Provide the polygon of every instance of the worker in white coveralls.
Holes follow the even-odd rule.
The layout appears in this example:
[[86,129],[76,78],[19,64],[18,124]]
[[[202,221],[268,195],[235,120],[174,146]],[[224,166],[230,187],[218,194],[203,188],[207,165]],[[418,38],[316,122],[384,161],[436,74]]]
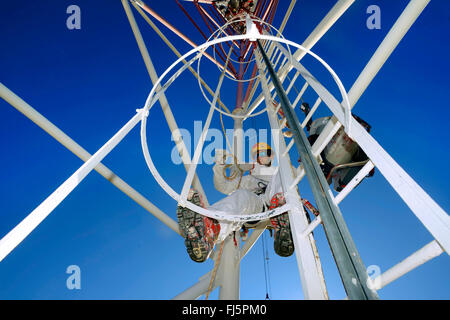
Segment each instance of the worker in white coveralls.
[[[282,192],[280,176],[272,165],[274,153],[269,145],[265,143],[258,143],[252,148],[251,155],[255,162],[251,164],[230,165],[226,163],[227,157],[232,156],[223,150],[216,150],[213,169],[214,175],[214,185],[217,190],[228,196],[206,209],[213,211],[229,212],[234,215],[238,214],[247,215],[261,212],[281,206],[285,203],[284,197]],[[223,241],[227,235],[241,227],[241,225],[225,221],[219,221],[202,215],[179,205],[177,209],[177,217],[182,235],[185,239],[185,244],[189,255],[193,261],[202,262],[206,260],[211,252],[217,239]],[[292,255],[294,248],[287,212],[270,219],[274,229],[274,249],[278,255],[286,257]],[[189,201],[197,205],[205,207],[199,193],[194,190],[190,190],[188,198]],[[228,168],[231,172],[228,177],[227,173]],[[242,175],[246,171],[250,172],[246,175]]]

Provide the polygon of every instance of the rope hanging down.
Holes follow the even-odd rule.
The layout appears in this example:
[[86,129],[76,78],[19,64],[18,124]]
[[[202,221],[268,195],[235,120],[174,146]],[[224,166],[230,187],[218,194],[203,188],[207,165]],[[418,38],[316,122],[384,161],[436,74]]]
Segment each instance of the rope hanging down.
[[218,265],[219,265],[222,254],[223,248],[225,241],[222,241],[222,242],[221,246],[219,250],[219,254],[215,262],[211,277],[209,285],[208,290],[206,293],[205,300],[208,300],[210,292],[211,292],[213,283],[214,283],[215,278],[217,270]]
[[265,233],[263,232],[262,236],[262,240],[263,260],[264,270],[265,284],[266,294],[265,298],[266,300],[270,300],[269,294],[271,291],[270,277],[269,260],[269,253],[266,244]]

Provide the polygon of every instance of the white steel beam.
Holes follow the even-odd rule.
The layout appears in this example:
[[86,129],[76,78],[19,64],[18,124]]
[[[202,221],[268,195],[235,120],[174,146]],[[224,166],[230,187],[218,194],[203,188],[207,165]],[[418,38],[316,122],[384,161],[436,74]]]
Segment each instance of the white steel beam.
[[[401,40],[426,6],[430,0],[411,0],[408,5],[397,20],[368,63],[357,79],[348,93],[350,107],[353,108],[364,91],[369,85],[378,72],[382,67]],[[322,151],[339,129],[341,124],[334,115],[327,124],[312,147],[312,152],[315,156],[319,156]],[[300,165],[298,168],[298,174],[304,175],[304,169]]]
[[313,299],[322,300],[328,298],[322,271],[312,235],[307,237],[303,237],[303,231],[308,227],[308,223],[301,200],[296,188],[290,188],[294,179],[288,155],[282,157],[286,148],[285,142],[281,135],[281,131],[278,124],[277,117],[272,106],[272,101],[266,78],[264,77],[260,54],[255,50],[256,60],[260,74],[260,81],[266,102],[268,116],[272,131],[274,145],[279,164],[279,171],[282,183],[286,201],[293,208],[289,212],[289,217],[299,271],[302,286],[305,299]]
[[[351,138],[361,147],[371,161],[378,169],[420,221],[435,238],[448,254],[450,254],[450,217],[398,164],[378,143],[355,118],[350,117],[352,132]],[[316,91],[323,101],[330,109],[336,118],[340,123],[344,123],[346,117],[341,105],[328,90],[319,83],[316,78],[299,63],[297,62],[297,67],[301,74],[308,82],[312,88]]]
[[219,278],[218,283],[220,283],[219,296],[219,300],[239,300],[240,296],[240,251],[241,239],[238,231],[236,234],[231,233],[224,241],[225,241],[222,251],[222,255],[217,272]]
[[[223,70],[219,80],[213,100],[211,104],[209,112],[203,129],[197,145],[195,149],[194,155],[185,180],[180,196],[181,200],[181,204],[184,205],[187,200],[189,190],[190,190],[194,176],[196,172],[197,165],[202,153],[203,148],[215,109],[215,108],[225,74],[225,70]],[[232,53],[232,49],[230,48],[227,58],[225,68],[227,67],[231,53]]]
[[79,184],[103,159],[130,131],[137,124],[142,120],[143,109],[139,109],[136,115],[123,127],[85,163],[69,178],[59,187],[43,202],[34,210],[21,222],[0,240],[0,262],[18,245],[58,206]]
[[360,183],[369,173],[374,167],[374,164],[370,161],[368,161],[346,186],[343,190],[341,190],[337,196],[335,198],[335,203],[338,204]]
[[316,228],[322,223],[322,219],[321,219],[320,215],[313,220],[303,232],[302,235],[305,237],[312,233],[315,228]]
[[[37,125],[78,157],[85,162],[90,159],[92,155],[88,152],[61,130],[33,108],[27,103],[2,84],[0,82],[0,96],[7,102]],[[101,163],[94,169],[100,174],[142,207],[149,212],[175,232],[181,235],[179,230],[178,223],[171,218],[129,185],[108,168]]]
[[382,42],[348,93],[351,106],[354,106],[360,97],[370,84],[381,68],[416,20],[431,0],[411,0],[405,9],[395,23]]
[[244,243],[241,249],[240,257],[241,261],[251,249],[262,234],[266,229],[266,228],[269,223],[270,222],[265,222],[267,223],[262,223],[255,227],[255,228],[248,238]]
[[[222,255],[218,269],[218,274],[220,279],[219,300],[238,300],[240,297],[240,263],[241,259],[240,254],[241,238],[239,232],[232,232],[224,241]],[[232,147],[233,152],[236,157],[238,163],[243,163],[243,123],[242,119],[234,119],[234,125]],[[240,110],[241,109],[236,109],[239,115]]]
[[373,280],[369,280],[375,290],[378,290],[382,288],[423,264],[442,254],[444,251],[442,247],[434,240],[399,263],[374,279]]
[[[303,43],[302,46],[307,49],[311,49],[325,34],[334,24],[346,11],[350,7],[354,0],[339,0],[322,20],[316,27],[313,31]],[[248,109],[248,114],[250,114],[263,102],[264,98],[262,92],[255,100],[252,104]],[[289,72],[293,67],[289,64],[285,66],[285,67],[278,71],[278,77],[282,83]],[[293,55],[296,61],[300,61],[304,57],[305,53],[303,50],[297,50]],[[274,88],[273,84],[268,85],[271,92]]]
[[[173,45],[168,39],[161,31],[143,11],[141,10],[139,6],[133,4],[135,8],[138,12],[146,21],[169,48],[173,51],[175,55],[179,58],[182,56],[180,53]],[[212,90],[193,68],[190,65],[188,68],[194,76],[197,80],[198,79],[210,94],[212,96],[215,94]],[[220,105],[226,112],[231,113],[231,112],[228,107],[224,105],[223,100],[222,102],[219,98],[218,101]],[[183,62],[184,64],[188,64],[187,63],[184,59]]]
[[[141,0],[130,0],[134,6],[139,6],[148,13],[170,30],[187,43],[193,48],[196,48],[198,45],[191,40],[166,20],[158,14],[146,4]],[[225,70],[229,76],[235,78],[235,75],[230,71],[224,68],[224,66],[211,56],[205,52],[202,54],[207,58],[213,63],[217,65],[220,69]]]
[[301,125],[303,129],[306,125],[307,125],[309,120],[311,119],[313,115],[316,111],[318,107],[322,101],[320,97],[316,100],[316,101],[313,107],[308,113]]
[[283,33],[285,27],[289,19],[293,9],[296,3],[296,0],[291,0],[291,2],[284,17],[280,26],[279,31],[281,33]]
[[[353,108],[363,93],[367,88],[389,57],[415,21],[431,0],[411,0],[408,5],[397,20],[384,39],[349,91],[348,95],[351,109]],[[312,147],[313,154],[317,156],[325,147],[334,135],[339,129],[341,125],[334,116],[333,116],[324,129]]]
[[286,94],[290,94],[289,93],[293,86],[297,92],[297,89],[295,87],[295,83],[299,75],[299,72],[296,72],[293,78],[292,77],[292,81],[287,75],[287,77],[290,83],[286,90]]
[[[173,298],[173,300],[193,300],[197,299],[208,291],[212,273],[211,271],[209,272],[199,279],[199,281],[184,291]],[[216,281],[217,283],[217,279],[215,280],[213,284],[211,291],[213,291],[217,286]]]
[[[181,134],[166,97],[164,93],[161,93],[159,100],[164,114],[175,142],[177,149],[184,164],[186,171],[188,171],[191,161],[189,153],[183,140]],[[143,59],[152,82],[154,85],[158,80],[158,76],[154,67],[147,49],[130,7],[127,0],[122,0],[122,3],[139,47]],[[207,207],[209,204],[206,195],[198,177],[195,173],[193,180],[192,185],[202,196]],[[157,90],[161,90],[159,84]]]

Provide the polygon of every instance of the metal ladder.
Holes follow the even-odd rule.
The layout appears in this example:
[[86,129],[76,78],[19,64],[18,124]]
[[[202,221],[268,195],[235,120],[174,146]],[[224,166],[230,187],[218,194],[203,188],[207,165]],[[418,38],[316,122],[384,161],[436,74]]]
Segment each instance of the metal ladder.
[[[378,299],[377,290],[420,265],[445,251],[449,252],[450,238],[450,220],[448,215],[435,203],[352,117],[347,118],[341,105],[317,80],[308,70],[297,61],[289,58],[289,52],[277,42],[263,45],[258,41],[258,49],[256,53],[260,79],[272,131],[275,147],[278,152],[279,167],[287,202],[293,208],[289,213],[299,269],[305,298],[322,299],[327,296],[319,259],[311,232],[322,223],[349,299]],[[433,241],[403,261],[375,279],[370,279],[353,241],[340,211],[338,205],[376,165],[379,170],[434,237]],[[325,103],[335,115],[330,123],[335,133],[342,123],[351,124],[353,138],[363,149],[370,159],[344,189],[334,198],[316,159],[330,139],[318,139],[318,145],[310,146],[303,129],[322,101]],[[295,101],[291,104],[272,63],[276,66],[282,55],[285,57],[278,70],[289,60],[297,71],[286,92],[291,89],[295,80],[301,75],[305,83]],[[296,186],[306,174],[321,214],[313,222],[305,224],[305,215]],[[295,113],[294,109],[307,87],[312,87],[319,97],[304,121],[300,123]],[[289,152],[295,144],[303,161],[295,177],[291,167]],[[288,146],[281,134],[281,128],[287,121],[294,136]],[[273,109],[273,101],[268,84],[270,79],[280,101],[277,108]],[[310,244],[311,251],[316,252],[311,260],[311,253],[304,249],[307,237]],[[279,120],[277,113],[281,107],[286,118]],[[315,266],[315,271],[306,276]],[[266,52],[272,53],[270,60]]]

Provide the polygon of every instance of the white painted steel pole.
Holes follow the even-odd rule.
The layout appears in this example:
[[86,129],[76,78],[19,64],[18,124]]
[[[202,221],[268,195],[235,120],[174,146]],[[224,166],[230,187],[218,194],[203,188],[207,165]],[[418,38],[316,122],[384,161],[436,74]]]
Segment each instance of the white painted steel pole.
[[[407,6],[388,33],[351,88],[348,93],[350,107],[353,108],[363,93],[367,88],[389,57],[430,1],[431,0],[411,0]],[[341,125],[334,115],[324,129],[312,147],[313,154],[317,156],[325,147],[334,135],[339,129]]]
[[[311,49],[326,33],[347,10],[352,4],[353,4],[354,0],[339,0],[328,13],[314,29],[308,37],[302,44],[303,47],[307,49]],[[277,74],[282,82],[293,67],[289,64],[279,70]],[[264,99],[263,94],[260,94],[255,100],[249,108],[249,113],[251,113],[262,103]],[[305,54],[304,50],[298,50],[292,55],[298,62],[302,59]],[[269,90],[271,91],[275,88],[271,82],[269,85]]]
[[279,29],[280,34],[281,33],[283,32],[286,25],[289,19],[293,9],[296,3],[296,0],[291,0],[291,2],[284,17]]
[[353,107],[370,84],[374,78],[390,56],[394,50],[409,30],[413,24],[428,4],[429,4],[430,0],[411,0],[384,39],[370,60],[353,85],[348,94],[351,106]]
[[266,103],[269,120],[272,131],[274,144],[274,148],[277,152],[280,170],[280,174],[287,203],[291,203],[293,209],[289,211],[289,217],[297,261],[303,292],[305,299],[312,299],[321,300],[328,299],[327,291],[320,262],[313,237],[304,237],[303,232],[308,226],[307,220],[299,194],[295,188],[289,188],[294,180],[289,159],[289,154],[284,152],[287,148],[284,140],[281,136],[278,121],[272,107],[270,92],[268,87],[267,80],[263,74],[263,65],[261,61],[262,58],[258,51],[255,51],[256,61],[260,75],[261,84]]
[[[240,255],[241,239],[239,231],[231,233],[224,241],[225,241],[223,248],[219,269],[221,284],[219,295],[219,300],[238,300],[240,296],[240,263],[241,257]],[[243,163],[244,159],[243,153],[244,149],[243,142],[243,120],[235,118],[234,121],[234,125],[232,147],[233,152],[236,157],[238,163]],[[238,94],[242,95],[236,100],[239,101],[233,113],[234,114],[242,115],[242,109],[241,107],[243,91],[238,89]]]
[[[231,233],[224,241],[225,241],[218,271],[220,281],[219,300],[239,300],[240,296],[240,266],[241,254],[240,256],[241,239],[239,231]],[[243,163],[243,157],[242,153],[243,149],[243,123],[242,119],[235,119],[234,124],[233,144],[232,147],[238,162],[239,163]]]
[[343,190],[340,191],[338,195],[336,195],[335,199],[335,203],[338,204],[360,183],[370,172],[374,167],[374,164],[370,161],[369,160],[352,179],[346,186]]
[[[194,300],[199,298],[199,297],[207,292],[209,288],[209,284],[212,273],[213,272],[209,272],[201,278],[200,277],[199,281],[184,291],[173,298],[172,300]],[[213,285],[212,290],[217,287],[215,286],[217,285]]]
[[[164,114],[174,139],[177,149],[184,164],[186,171],[188,171],[191,161],[189,153],[183,140],[177,124],[167,99],[164,93],[161,93],[159,100]],[[132,11],[127,0],[121,0],[134,35],[148,72],[152,82],[154,85],[158,80],[158,76],[155,69],[146,46],[136,22]],[[195,173],[193,181],[193,187],[202,195],[205,205],[209,205],[206,195],[198,177]],[[157,90],[161,90],[159,84]]]
[[59,187],[43,202],[34,210],[21,222],[5,236],[0,241],[0,262],[19,244],[57,207],[78,185],[102,160],[130,131],[141,120],[143,109],[140,109],[136,115],[123,127],[103,146],[86,162],[68,179]]
[[[161,31],[152,21],[142,10],[139,6],[135,5],[134,6],[136,9],[157,34],[166,44],[174,53],[179,59],[182,55],[180,53],[168,39]],[[188,68],[194,76],[197,80],[198,79],[205,88],[211,95],[212,96],[214,96],[214,92],[191,66],[188,67]],[[220,105],[226,112],[231,113],[231,112],[228,107],[224,105],[223,100],[222,102],[219,98],[218,101]],[[184,59],[182,63],[187,63]]]
[[[338,20],[349,8],[356,0],[340,0],[336,2],[336,3],[328,13],[315,28],[314,30],[303,43],[302,46],[308,49],[311,49],[326,33]],[[299,61],[303,58],[306,53],[302,50],[297,50],[293,55],[295,60]],[[285,73],[287,70],[281,71]],[[289,70],[293,68],[290,66]]]
[[[134,5],[138,5],[142,9],[151,15],[157,20],[182,39],[190,45],[191,47],[195,48],[199,45],[196,44],[162,17],[158,14],[146,4],[139,0],[131,0]],[[234,78],[236,76],[232,72],[228,70],[220,63],[214,58],[206,52],[202,54],[207,58],[213,63],[217,65],[220,69],[225,71],[228,75]]]
[[241,240],[238,230],[234,236],[233,231],[225,240],[224,244],[218,272],[220,282],[219,299],[222,300],[239,300],[240,296],[240,248]]
[[264,223],[264,224],[257,226],[250,235],[244,243],[241,249],[240,257],[241,261],[252,248],[259,238],[265,231],[268,224],[269,223]]
[[[85,162],[93,156],[78,144],[71,138],[22,99],[2,84],[0,82],[0,96],[7,102],[37,125],[65,147]],[[101,163],[99,163],[95,169],[96,171],[120,190],[170,228],[177,233],[180,234],[178,223],[171,218],[133,188],[108,168]]]
[[444,252],[443,248],[440,246],[436,240],[434,240],[422,248],[411,255],[401,262],[374,279],[370,281],[376,291],[384,287],[388,284],[396,280],[407,273],[425,263],[440,255]]
[[[352,127],[352,139],[361,147],[368,157],[412,211],[445,250],[450,254],[450,217],[404,170],[353,117],[351,117]],[[340,103],[336,99],[318,80],[301,65],[300,73],[307,78],[310,84],[329,108],[340,123],[345,123],[345,114]],[[302,175],[304,171],[302,168]]]
[[[225,74],[225,71],[223,70],[219,80],[213,100],[211,104],[209,112],[203,129],[197,145],[195,149],[194,155],[185,180],[180,197],[181,199],[180,204],[184,205],[187,200],[189,190],[190,190],[195,172],[202,152],[204,143],[206,139],[211,122],[215,110],[215,106],[218,98]],[[229,59],[233,49],[230,48],[225,67],[229,66],[228,65]]]

